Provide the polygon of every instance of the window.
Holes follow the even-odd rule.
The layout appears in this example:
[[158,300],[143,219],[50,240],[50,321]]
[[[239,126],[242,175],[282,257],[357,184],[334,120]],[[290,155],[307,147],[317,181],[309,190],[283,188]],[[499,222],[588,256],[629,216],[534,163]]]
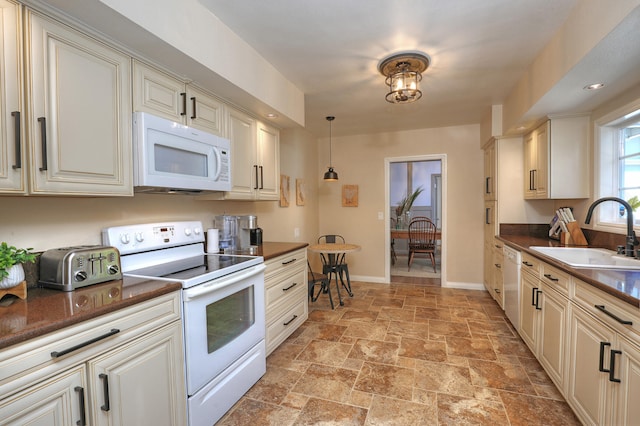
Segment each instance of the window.
[[[640,109],[635,109],[628,113],[623,113],[617,118],[599,127],[600,160],[599,169],[599,187],[597,198],[612,196],[627,200],[635,196],[640,197]],[[603,203],[598,207],[597,224],[604,227],[615,227],[626,226],[626,211],[622,206],[616,203]],[[640,214],[635,214],[634,219],[635,225],[640,225]]]

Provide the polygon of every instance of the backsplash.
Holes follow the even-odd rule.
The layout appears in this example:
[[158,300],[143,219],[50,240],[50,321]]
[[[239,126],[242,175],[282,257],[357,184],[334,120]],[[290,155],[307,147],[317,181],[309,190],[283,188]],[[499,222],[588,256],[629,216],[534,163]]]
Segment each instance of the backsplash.
[[[612,233],[593,230],[589,229],[581,228],[588,242],[589,246],[600,247],[612,250],[616,250],[617,245],[625,245],[626,240],[626,236],[622,234]],[[500,224],[500,235],[523,235],[541,238],[549,238],[548,233],[550,228],[548,224]]]

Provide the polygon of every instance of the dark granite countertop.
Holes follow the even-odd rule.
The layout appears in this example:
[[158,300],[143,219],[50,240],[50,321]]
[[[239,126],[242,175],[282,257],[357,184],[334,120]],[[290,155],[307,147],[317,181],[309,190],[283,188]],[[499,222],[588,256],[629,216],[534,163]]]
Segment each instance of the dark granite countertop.
[[579,279],[619,299],[636,307],[640,307],[640,271],[584,268],[575,268],[528,248],[534,246],[543,246],[556,247],[561,246],[560,242],[537,236],[520,235],[500,234],[497,238],[512,247],[535,257],[562,270]]
[[[26,301],[12,296],[5,296],[0,302],[0,349],[32,339],[74,324],[78,323],[181,289],[180,283],[125,277],[121,280],[115,280],[74,290],[70,292],[34,287],[28,288]],[[306,247],[307,243],[266,242],[254,253],[264,257],[265,261],[296,250]]]

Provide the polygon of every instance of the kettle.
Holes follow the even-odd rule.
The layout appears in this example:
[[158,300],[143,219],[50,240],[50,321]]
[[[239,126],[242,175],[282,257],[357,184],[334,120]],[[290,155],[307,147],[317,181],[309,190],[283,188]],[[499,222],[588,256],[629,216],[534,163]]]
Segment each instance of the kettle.
[[262,245],[263,241],[263,229],[258,227],[250,230],[250,244],[255,246],[259,246]]

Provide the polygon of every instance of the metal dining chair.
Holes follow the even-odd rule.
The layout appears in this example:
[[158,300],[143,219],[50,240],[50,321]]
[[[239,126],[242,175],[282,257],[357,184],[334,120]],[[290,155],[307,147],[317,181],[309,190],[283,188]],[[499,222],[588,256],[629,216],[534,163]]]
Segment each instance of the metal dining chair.
[[[346,254],[320,254],[323,265],[323,273],[328,275],[335,274],[337,280],[338,278],[350,297],[353,297],[350,280],[348,265],[346,261]],[[319,236],[318,241],[319,244],[333,244],[337,243],[341,244],[345,244],[345,240],[341,235],[333,234]],[[339,297],[340,293],[338,289]]]
[[410,270],[415,254],[425,254],[429,256],[433,266],[434,272],[436,272],[435,252],[436,248],[436,225],[428,217],[416,217],[410,221],[408,229],[409,241],[408,245],[409,247],[408,270]]
[[[332,298],[330,287],[330,278],[325,274],[313,271],[310,264],[307,259],[308,271],[308,296],[311,302],[316,302],[318,298],[321,293],[328,293],[330,304],[332,309],[334,309],[334,304]],[[318,289],[316,293],[316,286]]]
[[[390,252],[392,265],[395,265],[396,261],[397,261],[397,257],[395,249],[395,241],[392,237],[390,243]],[[397,219],[393,218],[390,219],[391,229],[392,229],[396,228],[397,224]]]

